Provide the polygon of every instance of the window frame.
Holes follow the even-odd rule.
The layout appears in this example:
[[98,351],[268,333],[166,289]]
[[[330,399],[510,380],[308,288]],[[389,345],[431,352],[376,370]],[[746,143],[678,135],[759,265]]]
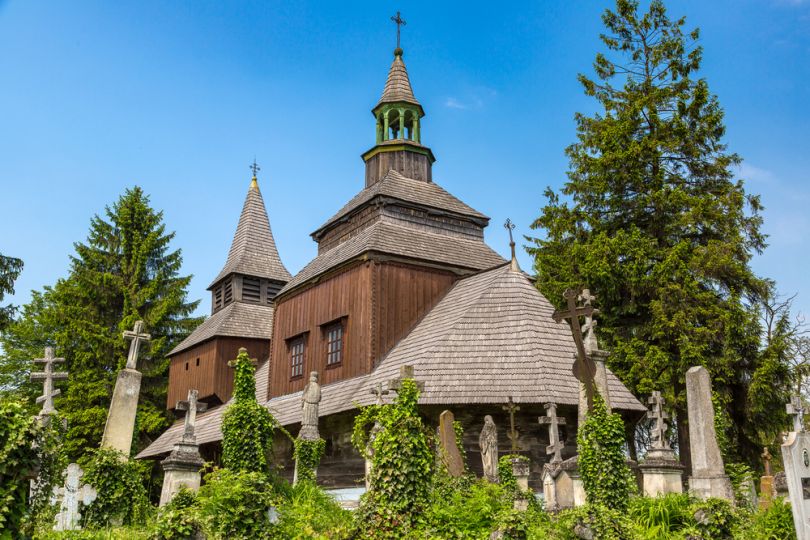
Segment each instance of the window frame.
[[[346,316],[321,325],[325,345],[324,349],[326,354],[326,361],[325,365],[326,369],[336,368],[342,366],[346,348]],[[334,341],[330,340],[332,330],[339,328],[339,339]],[[330,350],[331,346],[335,342],[339,343],[340,348],[335,351]],[[338,355],[338,361],[329,361],[334,353]]]
[[[288,355],[289,376],[290,380],[295,380],[303,378],[304,372],[304,367],[306,360],[306,352],[307,348],[306,343],[306,332],[292,337],[286,340]],[[294,352],[295,347],[299,345],[301,346],[300,355]],[[300,356],[300,362],[296,363],[295,359]]]

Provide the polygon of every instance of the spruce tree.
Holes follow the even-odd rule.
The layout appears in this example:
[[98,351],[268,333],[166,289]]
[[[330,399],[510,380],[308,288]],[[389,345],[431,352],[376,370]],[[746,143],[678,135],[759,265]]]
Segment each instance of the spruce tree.
[[[14,283],[23,269],[23,261],[17,258],[6,256],[0,253],[0,301],[3,301],[5,294],[14,294]],[[4,307],[0,305],[0,331],[2,331],[11,321],[15,311],[15,307],[11,305]]]
[[69,275],[41,293],[35,293],[30,304],[24,306],[20,320],[11,326],[2,338],[3,352],[1,372],[7,373],[9,367],[30,366],[30,359],[41,355],[43,345],[53,345],[58,355],[64,357],[70,376],[55,406],[69,421],[65,447],[74,459],[83,453],[83,449],[99,446],[116,374],[125,365],[128,347],[122,336],[123,331],[132,328],[136,320],[142,320],[153,341],[137,363],[143,375],[133,450],[142,447],[170,423],[165,407],[168,364],[166,354],[188,334],[201,320],[190,316],[199,301],[187,302],[187,290],[191,276],[180,276],[181,251],[170,249],[174,233],[166,233],[162,213],[151,208],[147,197],[139,187],[126,190],[116,203],[92,219],[87,241],[74,244],[76,253],[71,258]]
[[660,389],[676,410],[681,460],[690,464],[686,415],[685,372],[692,365],[705,365],[712,375],[720,414],[728,414],[733,448],[753,463],[759,444],[749,413],[752,400],[772,418],[783,418],[772,403],[751,395],[750,379],[757,373],[758,387],[782,383],[761,370],[760,329],[755,304],[769,289],[769,283],[755,275],[749,265],[752,255],[766,247],[761,231],[760,198],[746,193],[742,181],[734,179],[734,169],[742,160],[726,149],[722,108],[705,80],[697,77],[702,55],[698,30],[684,33],[685,18],[671,21],[662,2],[653,0],[647,12],[639,15],[637,1],[617,0],[616,10],[607,10],[602,17],[608,32],[600,36],[609,53],[595,56],[595,79],[579,75],[586,94],[597,99],[601,112],[575,115],[578,141],[566,149],[570,164],[567,181],[560,193],[546,189],[547,203],[532,228],[545,230],[545,237],[531,239],[539,289],[551,300],[558,303],[567,287],[588,286],[598,294],[601,313],[598,329],[604,345],[612,351],[609,366],[639,397]]

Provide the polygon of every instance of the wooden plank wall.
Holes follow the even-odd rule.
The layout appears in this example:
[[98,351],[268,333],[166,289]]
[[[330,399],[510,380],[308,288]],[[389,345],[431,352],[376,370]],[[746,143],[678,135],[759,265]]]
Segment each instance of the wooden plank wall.
[[243,347],[247,349],[249,357],[258,360],[260,364],[268,358],[270,349],[270,340],[229,337],[216,338],[217,344],[217,354],[218,360],[216,364],[215,387],[216,396],[223,404],[229,400],[233,392],[234,370],[228,365],[229,361],[233,360],[237,357],[239,348]]

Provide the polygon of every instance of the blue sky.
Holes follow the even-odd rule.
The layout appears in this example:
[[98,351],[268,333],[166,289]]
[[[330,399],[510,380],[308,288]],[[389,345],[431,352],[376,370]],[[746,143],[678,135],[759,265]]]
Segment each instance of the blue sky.
[[[184,272],[194,274],[190,298],[202,298],[200,313],[210,309],[206,286],[223,265],[249,181],[254,154],[261,167],[260,182],[283,261],[294,274],[317,253],[309,234],[364,185],[361,154],[374,144],[374,125],[370,110],[381,93],[395,41],[395,28],[388,18],[399,9],[408,23],[402,32],[405,57],[416,96],[424,104],[423,141],[435,152],[434,180],[492,219],[486,239],[499,253],[508,254],[508,239],[501,223],[509,216],[524,235],[544,203],[543,188],[562,186],[567,168],[564,148],[575,140],[573,113],[596,110],[576,81],[577,72],[590,73],[594,54],[600,50],[601,13],[610,2],[540,0],[523,4],[482,2],[185,2],[0,1],[0,198],[0,251],[26,261],[12,301],[21,305],[36,290],[66,274],[73,241],[85,239],[90,219],[131,185],[141,185],[177,235],[173,246],[183,248]],[[775,279],[784,294],[798,294],[796,307],[810,312],[810,291],[806,279],[810,248],[810,0],[692,0],[667,2],[671,16],[687,15],[688,27],[700,26],[705,55],[702,73],[726,110],[727,143],[746,160],[740,171],[750,192],[762,194],[770,247],[752,263],[758,273]],[[524,253],[522,267],[532,267]]]

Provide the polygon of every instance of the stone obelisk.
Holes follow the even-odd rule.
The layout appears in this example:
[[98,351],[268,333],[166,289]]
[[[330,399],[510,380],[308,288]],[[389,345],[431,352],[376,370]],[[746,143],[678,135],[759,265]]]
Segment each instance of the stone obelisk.
[[138,403],[142,374],[136,370],[138,355],[141,342],[150,342],[151,336],[143,331],[143,321],[136,321],[133,331],[127,331],[123,333],[124,338],[130,340],[130,346],[126,366],[118,374],[101,443],[101,447],[114,449],[129,457],[131,449]]

